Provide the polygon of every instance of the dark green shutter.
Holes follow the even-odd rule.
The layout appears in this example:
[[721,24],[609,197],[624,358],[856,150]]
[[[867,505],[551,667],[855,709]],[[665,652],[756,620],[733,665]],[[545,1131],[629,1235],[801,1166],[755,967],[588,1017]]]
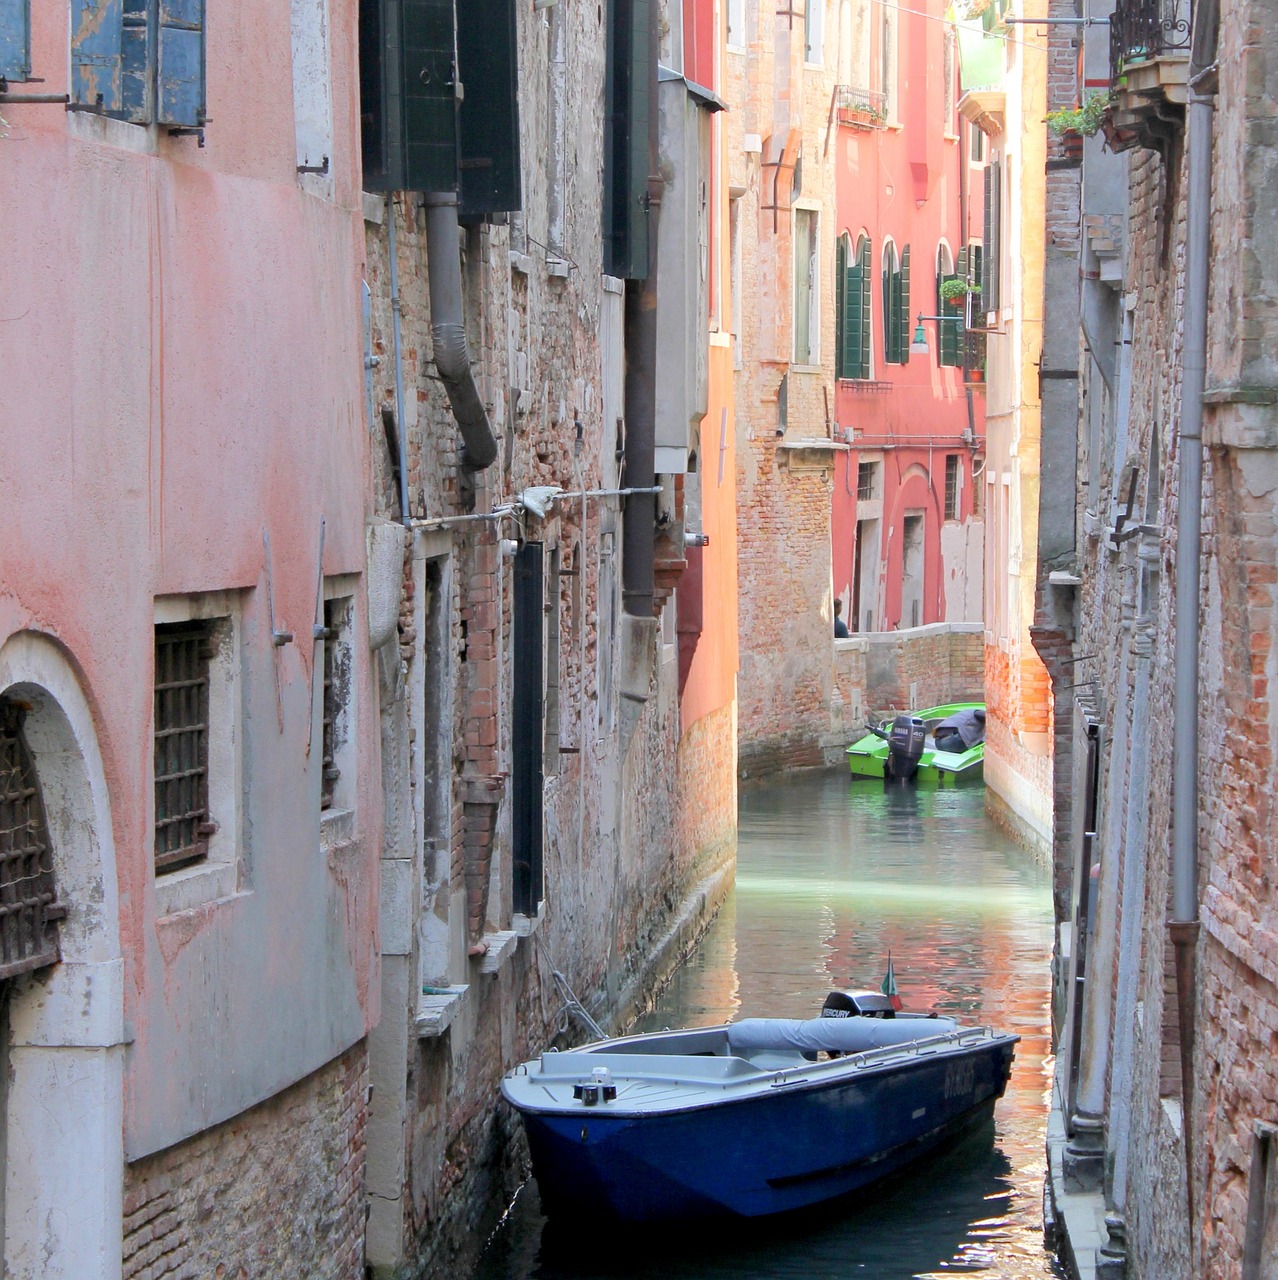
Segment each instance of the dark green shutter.
[[462,0],[457,7],[457,37],[459,74],[464,92],[459,110],[460,146],[459,170],[461,215],[466,218],[517,210],[521,207],[518,90],[517,25],[515,0]]
[[457,190],[457,144],[456,55],[453,0],[402,0],[403,30],[402,84],[403,88],[403,189],[420,191],[444,192]]
[[910,304],[910,246],[906,244],[901,251],[900,268],[897,279],[898,343],[899,364],[907,364],[909,360],[909,348],[911,337],[910,321],[911,317]]
[[371,191],[410,190],[441,192],[457,190],[457,113],[453,0],[360,0],[360,85],[364,188]]
[[859,266],[860,312],[859,339],[860,345],[858,378],[867,379],[871,378],[872,356],[871,342],[872,274],[872,247],[869,237],[865,237],[862,241]]
[[121,105],[121,48],[123,7],[122,0],[71,0],[71,100],[74,104],[98,108],[106,112],[119,112]]
[[27,0],[0,0],[0,77],[11,82],[25,81],[30,73],[29,9]]
[[997,311],[1000,305],[998,268],[1000,255],[1001,215],[1001,192],[1000,163],[992,160],[986,167],[984,174],[984,236],[983,257],[984,275],[982,280],[981,309],[986,313]]
[[835,304],[835,372],[837,380],[850,377],[850,362],[848,356],[848,331],[847,314],[848,274],[846,237],[840,235],[836,241],[835,284],[836,295]]
[[647,192],[649,130],[656,117],[654,49],[655,0],[608,0],[608,38],[605,102],[603,242],[604,272],[621,278],[640,279],[647,278],[649,255],[649,225]]
[[957,302],[948,302],[941,296],[941,288],[946,282],[965,280],[965,254],[961,251],[959,257],[959,269],[955,275],[937,274],[937,314],[943,318],[938,323],[939,332],[938,343],[938,364],[943,367],[957,367],[960,363],[961,340],[964,327],[965,302],[961,299]]
[[885,253],[883,257],[883,265],[881,275],[881,286],[883,321],[883,350],[885,363],[895,363],[895,342],[894,333],[895,311],[895,274],[891,269],[889,256]]

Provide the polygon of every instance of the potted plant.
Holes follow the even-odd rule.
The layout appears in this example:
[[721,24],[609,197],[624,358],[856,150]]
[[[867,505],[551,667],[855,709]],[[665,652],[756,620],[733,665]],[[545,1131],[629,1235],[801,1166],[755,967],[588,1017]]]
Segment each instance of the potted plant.
[[1094,136],[1104,125],[1110,108],[1110,95],[1108,91],[1096,90],[1087,94],[1082,104],[1076,107],[1061,109],[1047,113],[1046,122],[1053,134],[1062,139],[1066,153],[1073,158],[1081,158],[1084,137]]
[[954,309],[958,309],[962,307],[967,296],[979,292],[979,288],[960,277],[952,277],[943,281],[940,287],[940,296],[942,303]]

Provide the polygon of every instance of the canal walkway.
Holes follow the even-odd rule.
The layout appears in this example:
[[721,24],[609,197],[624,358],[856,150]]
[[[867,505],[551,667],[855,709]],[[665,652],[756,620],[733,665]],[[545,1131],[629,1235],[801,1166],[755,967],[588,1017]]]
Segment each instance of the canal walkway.
[[544,1223],[533,1183],[524,1191],[476,1275],[476,1280],[539,1280],[623,1276],[639,1280],[704,1280],[709,1277],[910,1280],[965,1274],[1009,1280],[1048,1280],[1063,1274],[1042,1243],[1042,1205],[1048,1096],[1051,1076],[1049,1017],[1052,924],[1049,870],[986,817],[982,789],[918,790],[849,783],[844,773],[802,775],[742,790],[737,885],[697,950],[681,968],[639,1029],[714,1023],[746,1015],[814,1017],[831,988],[880,985],[890,952],[906,1008],[934,1009],[1021,1035],[1009,1088],[992,1124],[855,1206],[839,1205],[778,1226],[717,1227],[703,1235],[628,1242],[612,1256],[582,1255],[571,1229]]

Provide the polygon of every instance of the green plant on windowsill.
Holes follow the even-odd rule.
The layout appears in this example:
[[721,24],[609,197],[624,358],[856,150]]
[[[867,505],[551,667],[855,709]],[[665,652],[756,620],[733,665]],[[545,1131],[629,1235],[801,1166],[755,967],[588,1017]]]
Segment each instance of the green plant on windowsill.
[[1109,91],[1097,90],[1089,93],[1080,107],[1050,111],[1046,117],[1047,126],[1058,138],[1070,133],[1075,133],[1089,137],[1094,136],[1100,129],[1111,102]]
[[944,280],[940,287],[940,296],[942,301],[950,304],[960,301],[969,294],[980,293],[979,287],[961,278],[956,277]]

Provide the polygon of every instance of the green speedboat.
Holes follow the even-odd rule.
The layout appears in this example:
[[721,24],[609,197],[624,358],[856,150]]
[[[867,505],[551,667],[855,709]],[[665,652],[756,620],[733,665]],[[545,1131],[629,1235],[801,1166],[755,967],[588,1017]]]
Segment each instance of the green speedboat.
[[983,776],[984,735],[959,751],[937,749],[935,734],[938,727],[955,717],[970,721],[970,713],[978,713],[982,721],[986,710],[983,701],[945,705],[919,710],[908,717],[890,716],[880,721],[877,729],[867,733],[847,748],[852,777],[882,779],[889,775],[890,734],[904,730],[906,720],[912,723],[916,736],[922,730],[922,744],[913,778],[918,781],[943,785],[982,780]]

